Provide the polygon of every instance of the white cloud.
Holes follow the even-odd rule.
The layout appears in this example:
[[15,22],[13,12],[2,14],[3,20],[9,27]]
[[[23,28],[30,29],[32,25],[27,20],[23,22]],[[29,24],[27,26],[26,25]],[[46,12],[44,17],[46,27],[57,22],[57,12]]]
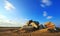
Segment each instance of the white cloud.
[[6,16],[0,14],[0,23],[6,23],[8,20]]
[[13,9],[15,9],[15,7],[7,0],[3,1],[5,2],[4,5],[5,5],[4,8],[9,11]]
[[47,19],[52,19],[54,17],[50,16],[47,16]]
[[14,26],[12,27],[17,26],[19,26],[17,21],[13,21],[13,20],[6,18],[8,17],[0,14],[0,26],[4,27],[5,26]]
[[45,11],[42,13],[44,14],[42,15],[48,19],[52,19],[53,17],[54,16],[49,16],[47,12]]
[[41,3],[42,3],[41,7],[49,6],[52,5],[52,1],[50,0],[42,0]]
[[47,12],[45,10],[43,13],[44,18],[45,17],[47,16]]
[[[43,7],[43,8],[47,6],[51,6],[52,5],[52,1],[50,0],[41,0],[41,7]],[[52,16],[46,15],[49,14],[45,11],[43,11],[43,16],[47,18],[48,19],[52,19],[54,17]]]
[[0,19],[5,18],[7,17],[5,16],[0,14]]
[[45,7],[45,5],[43,4],[39,4],[42,6],[40,7]]
[[30,19],[24,18],[18,18],[20,19],[16,18],[13,20],[12,19],[12,23],[16,22],[14,23],[19,25],[16,26],[22,26],[26,24],[26,22]]
[[7,16],[3,15],[0,14],[0,27],[20,27],[24,25],[25,25],[25,24],[29,19],[22,18],[18,19],[19,18],[9,19]]

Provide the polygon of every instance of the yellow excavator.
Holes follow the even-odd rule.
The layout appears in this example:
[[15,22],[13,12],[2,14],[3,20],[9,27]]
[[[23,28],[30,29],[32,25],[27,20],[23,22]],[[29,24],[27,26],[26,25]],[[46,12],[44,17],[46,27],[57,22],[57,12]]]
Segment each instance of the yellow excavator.
[[29,20],[26,25],[25,25],[21,28],[20,29],[21,32],[31,32],[35,31],[39,29],[39,22],[37,21]]
[[56,27],[54,23],[50,22],[46,22],[48,23],[45,23],[45,27],[47,28],[49,32],[60,32],[60,28]]
[[60,28],[56,27],[54,23],[50,22],[47,22],[43,25],[45,26],[44,30],[43,28],[37,31],[38,32],[44,33],[45,32],[49,32],[53,33],[56,32],[60,32]]

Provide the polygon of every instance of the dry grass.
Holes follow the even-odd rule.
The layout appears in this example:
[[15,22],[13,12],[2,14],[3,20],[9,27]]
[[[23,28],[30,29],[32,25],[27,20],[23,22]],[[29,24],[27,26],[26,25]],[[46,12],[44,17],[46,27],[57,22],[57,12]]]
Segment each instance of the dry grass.
[[[0,35],[1,36],[60,36],[60,33],[50,33],[46,32],[42,33],[38,31],[30,33],[20,33],[20,31],[18,32],[13,32],[9,30],[7,31],[2,31],[1,33],[1,30],[4,30],[2,29],[0,29]],[[5,28],[5,30],[6,30],[6,29]]]

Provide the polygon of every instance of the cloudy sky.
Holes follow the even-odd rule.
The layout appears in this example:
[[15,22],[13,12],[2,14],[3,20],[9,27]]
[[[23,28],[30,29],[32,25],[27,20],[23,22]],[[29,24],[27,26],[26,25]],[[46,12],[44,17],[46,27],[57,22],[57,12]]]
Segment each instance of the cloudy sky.
[[34,20],[39,21],[39,23],[44,24],[46,22],[50,21],[56,24],[56,26],[60,26],[60,4],[59,0],[0,0],[0,26],[3,27],[16,27],[23,26],[26,22],[27,21],[31,19]]

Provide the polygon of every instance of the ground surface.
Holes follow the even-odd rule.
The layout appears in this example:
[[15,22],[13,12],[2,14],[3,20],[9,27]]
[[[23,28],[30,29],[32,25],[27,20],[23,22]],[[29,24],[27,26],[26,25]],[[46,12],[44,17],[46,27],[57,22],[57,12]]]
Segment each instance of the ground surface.
[[20,33],[20,31],[18,32],[13,32],[19,29],[19,27],[15,28],[13,27],[9,28],[5,27],[5,28],[0,27],[0,36],[60,36],[60,33],[42,33],[38,31],[37,32],[27,33]]

